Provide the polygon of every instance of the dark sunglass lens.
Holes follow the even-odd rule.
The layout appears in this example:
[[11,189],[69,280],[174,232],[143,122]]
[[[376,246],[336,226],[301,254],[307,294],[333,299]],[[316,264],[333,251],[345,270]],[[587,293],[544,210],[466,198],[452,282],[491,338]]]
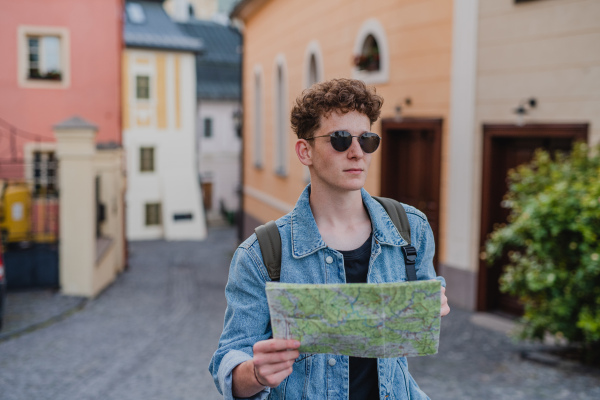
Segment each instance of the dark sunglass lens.
[[343,131],[337,131],[330,134],[332,147],[337,151],[342,152],[347,150],[350,146],[352,142],[352,137],[349,132]]
[[373,153],[378,147],[380,143],[380,137],[373,133],[364,133],[359,138],[359,143],[362,149],[366,153]]

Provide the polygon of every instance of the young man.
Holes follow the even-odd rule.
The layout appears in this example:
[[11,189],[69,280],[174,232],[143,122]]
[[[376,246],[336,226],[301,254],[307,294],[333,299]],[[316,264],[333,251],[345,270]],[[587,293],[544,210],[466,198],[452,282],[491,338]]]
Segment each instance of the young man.
[[[405,244],[383,207],[363,189],[371,159],[380,142],[379,136],[370,132],[373,123],[378,119],[383,99],[359,80],[335,79],[314,85],[298,98],[291,114],[292,126],[298,137],[295,148],[299,161],[310,169],[311,183],[301,195],[293,211],[276,221],[282,242],[281,282],[306,283],[394,282],[407,280],[401,246]],[[223,333],[209,367],[219,390],[226,399],[240,398],[271,399],[337,399],[341,400],[402,399],[427,399],[410,375],[405,358],[368,359],[326,354],[298,354],[298,341],[272,339],[269,311],[264,287],[269,278],[255,233],[237,248],[232,261],[226,291],[227,305]],[[424,215],[413,207],[405,206],[411,229],[412,244],[417,250],[416,272],[419,280],[436,279],[433,267],[434,243],[431,229]],[[442,288],[441,316],[449,312],[444,288]]]

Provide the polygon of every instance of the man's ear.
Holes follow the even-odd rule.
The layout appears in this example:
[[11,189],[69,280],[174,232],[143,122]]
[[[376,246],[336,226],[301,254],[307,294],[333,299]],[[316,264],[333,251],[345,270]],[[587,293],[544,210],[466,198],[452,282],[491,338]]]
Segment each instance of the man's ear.
[[299,160],[302,164],[307,166],[312,165],[312,148],[306,139],[298,139],[295,146],[295,150]]

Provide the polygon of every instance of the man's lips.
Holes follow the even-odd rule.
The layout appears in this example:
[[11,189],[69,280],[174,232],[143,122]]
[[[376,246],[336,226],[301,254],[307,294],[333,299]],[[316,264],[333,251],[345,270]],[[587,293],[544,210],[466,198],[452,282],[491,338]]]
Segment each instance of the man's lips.
[[344,170],[344,172],[357,173],[363,172],[363,169],[357,168],[351,168],[353,169],[348,169]]

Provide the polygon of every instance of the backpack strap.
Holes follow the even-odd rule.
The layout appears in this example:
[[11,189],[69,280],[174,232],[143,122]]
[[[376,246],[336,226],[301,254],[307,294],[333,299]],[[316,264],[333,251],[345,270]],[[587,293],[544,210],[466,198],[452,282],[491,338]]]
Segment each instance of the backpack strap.
[[272,281],[279,281],[280,277],[281,263],[281,246],[282,248],[281,238],[276,224],[274,221],[270,221],[254,229],[257,236],[265,265],[267,268],[268,274]]
[[401,247],[404,255],[407,278],[410,281],[416,281],[417,278],[415,266],[417,255],[415,247],[411,245],[410,227],[407,215],[405,210],[401,203],[395,200],[389,198],[373,196],[384,208],[402,237],[407,243],[407,245]]
[[[402,237],[408,243],[401,248],[404,255],[407,278],[410,282],[417,280],[415,266],[417,255],[416,249],[411,245],[410,228],[407,215],[405,210],[401,203],[395,200],[383,197],[372,197],[379,202],[384,208]],[[278,228],[274,221],[270,221],[254,229],[257,236],[265,265],[267,269],[269,276],[272,281],[279,281],[281,268],[281,240]]]

